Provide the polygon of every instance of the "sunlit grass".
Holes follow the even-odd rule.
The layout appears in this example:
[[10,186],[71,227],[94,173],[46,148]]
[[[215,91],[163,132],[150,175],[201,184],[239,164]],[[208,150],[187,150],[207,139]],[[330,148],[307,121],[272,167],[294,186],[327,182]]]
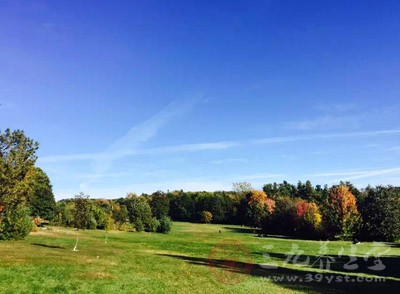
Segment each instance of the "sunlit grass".
[[[317,258],[321,249],[321,242],[278,238],[260,238],[249,229],[236,226],[175,223],[171,234],[138,233],[113,231],[108,234],[108,242],[105,243],[105,231],[76,231],[72,229],[54,228],[33,233],[22,241],[0,242],[0,293],[7,293],[150,293],[248,293],[323,292],[339,290],[347,290],[360,287],[369,290],[375,287],[386,287],[390,290],[397,286],[400,276],[399,262],[400,246],[383,247],[376,250],[373,243],[365,243],[354,246],[349,242],[328,242],[325,254],[335,256],[340,252],[342,256],[350,255],[358,257],[360,268],[352,273],[342,269],[344,264],[350,260],[343,259],[334,261],[329,271],[310,266]],[[384,283],[354,283],[350,284],[318,282],[313,283],[269,281],[265,278],[273,275],[302,277],[320,272],[357,276],[384,276],[389,280]],[[238,273],[235,265],[224,263],[223,259],[229,259],[230,255],[222,250],[216,251],[224,242],[240,244],[242,250],[234,255],[236,261],[251,265],[251,271]],[[377,272],[366,270],[366,262],[361,258],[368,252],[382,253],[387,247],[386,259],[382,258],[387,268],[383,271]],[[311,257],[309,265],[301,266],[284,261],[293,250],[294,246],[298,246],[299,263],[307,256]],[[257,264],[277,264],[279,269],[264,269]],[[77,234],[79,238],[78,252],[72,252]],[[210,270],[210,258],[214,258],[216,267]]]

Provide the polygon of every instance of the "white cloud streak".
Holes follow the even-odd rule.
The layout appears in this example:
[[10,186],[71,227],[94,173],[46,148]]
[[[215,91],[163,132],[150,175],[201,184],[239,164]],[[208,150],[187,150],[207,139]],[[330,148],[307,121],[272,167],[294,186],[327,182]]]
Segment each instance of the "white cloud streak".
[[345,127],[347,128],[351,127],[355,129],[360,126],[361,118],[356,116],[342,116],[324,115],[326,116],[319,117],[314,119],[297,122],[292,122],[286,123],[286,127],[290,129],[299,130],[303,130],[324,129],[326,130],[331,129],[336,129]]
[[[130,192],[141,193],[151,193],[158,190],[167,191],[180,190],[182,189],[186,191],[219,191],[223,190],[228,191],[232,189],[232,183],[235,182],[247,180],[255,180],[259,179],[261,180],[272,179],[277,180],[282,178],[286,175],[280,174],[267,174],[252,174],[236,175],[210,178],[206,177],[199,177],[175,179],[173,180],[142,182],[134,184],[126,185],[110,188],[93,188],[85,184],[81,184],[79,188],[80,190],[84,190],[87,194],[92,195],[98,198],[114,198],[121,197]],[[55,192],[57,199],[70,198],[80,191],[68,190],[60,190]]]
[[274,137],[254,140],[253,142],[257,144],[261,144],[280,143],[298,141],[303,141],[323,139],[349,138],[370,137],[384,135],[391,135],[400,133],[400,129],[391,129],[387,130],[374,131],[360,132],[351,132],[343,133],[321,134],[302,135],[298,136],[290,136]]
[[[190,100],[182,102],[174,101],[171,103],[161,111],[149,119],[139,124],[132,127],[128,132],[128,133],[118,139],[109,146],[106,151],[95,155],[92,159],[94,159],[93,166],[94,170],[99,173],[102,173],[108,170],[113,161],[125,156],[136,155],[137,153],[136,149],[143,143],[154,137],[161,128],[172,119],[191,110],[194,106],[194,100]],[[158,151],[153,149],[153,153]],[[87,153],[86,155],[83,157],[87,157]]]
[[329,177],[329,178],[333,177],[336,178],[329,181],[331,184],[332,182],[347,181],[361,179],[391,174],[389,175],[400,175],[400,167],[394,167],[396,168],[384,169],[367,170],[351,171],[327,172],[312,174],[308,176],[317,177]]
[[[139,142],[144,142],[145,138],[150,139],[156,132],[155,125],[159,125],[159,123],[155,124],[150,123],[151,127],[148,128],[144,127],[143,130],[147,130],[147,135],[136,136],[137,130],[130,132],[130,136],[127,135],[116,141],[107,151],[98,153],[88,153],[65,155],[61,155],[47,156],[39,158],[39,163],[53,163],[75,161],[94,160],[99,163],[106,161],[108,166],[113,161],[119,158],[127,156],[152,155],[160,154],[179,153],[227,149],[243,145],[266,144],[275,144],[292,142],[344,138],[356,138],[369,137],[400,134],[400,129],[393,129],[376,131],[343,133],[323,134],[292,136],[271,137],[246,141],[225,141],[217,142],[179,145],[145,149],[129,149],[126,147],[137,147]],[[104,172],[104,168],[99,168],[97,172]]]
[[247,159],[243,158],[225,158],[227,159],[215,160],[210,163],[218,165],[222,164],[231,163],[247,163],[248,161]]

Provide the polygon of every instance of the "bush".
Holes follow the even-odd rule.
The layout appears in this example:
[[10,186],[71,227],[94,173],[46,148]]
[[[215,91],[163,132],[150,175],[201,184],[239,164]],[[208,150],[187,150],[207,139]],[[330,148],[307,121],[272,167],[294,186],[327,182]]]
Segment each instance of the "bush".
[[144,226],[142,221],[140,220],[142,219],[137,218],[134,223],[134,226],[137,232],[142,232],[144,230]]
[[211,222],[213,218],[213,216],[211,212],[207,211],[202,211],[201,214],[201,222],[203,223],[207,223],[205,224],[211,223]]
[[95,218],[94,217],[90,218],[90,219],[88,223],[88,229],[95,230],[97,227],[97,222]]
[[172,220],[168,217],[165,216],[161,218],[159,222],[160,222],[160,225],[157,232],[166,233],[164,234],[169,233],[172,227]]
[[9,208],[1,215],[0,224],[0,240],[8,240],[12,239],[17,240],[25,238],[31,231],[32,227],[32,220],[29,214],[29,209],[23,204],[18,204]]
[[160,222],[155,218],[152,218],[149,224],[148,231],[151,232],[157,232],[157,230],[158,230],[160,226]]

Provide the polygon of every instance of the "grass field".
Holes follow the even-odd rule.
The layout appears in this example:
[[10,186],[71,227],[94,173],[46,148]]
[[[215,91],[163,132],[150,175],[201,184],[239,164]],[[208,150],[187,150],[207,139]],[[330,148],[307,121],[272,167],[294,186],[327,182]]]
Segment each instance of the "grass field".
[[[24,240],[0,242],[0,293],[185,293],[247,293],[336,292],[343,291],[348,292],[361,291],[365,293],[375,293],[381,289],[386,292],[397,292],[400,282],[400,244],[387,244],[382,248],[370,242],[352,246],[351,242],[328,242],[324,256],[320,256],[321,242],[278,238],[261,238],[254,234],[252,229],[236,226],[181,223],[175,222],[170,235],[113,231],[108,234],[108,242],[105,243],[105,231],[77,231],[70,229],[55,227],[33,233]],[[367,252],[384,255],[380,259],[386,268],[378,271],[367,268],[374,265],[380,267],[379,263],[374,263],[375,258],[363,259]],[[357,280],[357,277],[368,278],[384,277],[387,281],[339,282],[340,278]],[[330,260],[330,269],[320,270],[320,261]],[[78,252],[72,252],[77,234],[79,234]],[[345,265],[359,268],[350,270],[343,269]],[[288,255],[295,253],[289,261]],[[284,278],[280,282],[273,279]]]

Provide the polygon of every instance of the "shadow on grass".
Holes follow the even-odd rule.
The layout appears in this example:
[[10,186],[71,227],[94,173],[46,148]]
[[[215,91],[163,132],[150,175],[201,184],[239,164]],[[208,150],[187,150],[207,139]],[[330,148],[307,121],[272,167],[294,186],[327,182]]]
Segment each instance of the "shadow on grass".
[[[266,263],[275,262],[279,264],[285,263],[292,264],[298,264],[305,263],[307,268],[320,269],[328,269],[332,271],[340,272],[346,275],[351,274],[366,274],[388,278],[400,278],[400,257],[394,256],[381,256],[379,259],[372,256],[366,257],[342,255],[344,256],[327,255],[319,256],[302,254],[296,260],[296,257],[280,253],[271,253],[267,252],[271,260],[266,259]],[[262,254],[260,253],[252,253],[255,254]]]
[[234,262],[221,259],[214,259],[165,254],[157,254],[161,256],[183,260],[194,265],[212,267],[229,272],[247,276],[260,277],[266,279],[266,281],[271,282],[291,290],[298,290],[317,293],[335,293],[339,292],[350,293],[376,293],[377,290],[383,290],[387,293],[397,293],[400,286],[400,282],[392,280],[373,280],[370,278],[359,282],[356,275],[347,273],[335,274],[281,267],[271,268],[267,269],[262,267],[258,264],[241,262]]
[[389,242],[385,243],[385,244],[392,248],[400,248],[400,243],[394,242]]
[[262,230],[258,228],[244,227],[239,227],[241,228],[235,227],[226,227],[223,227],[225,230],[237,233],[248,234],[252,234],[259,237],[266,238],[290,239],[307,240],[315,240],[317,239],[313,238],[305,236],[290,236],[282,235],[264,234]]
[[256,228],[244,227],[239,227],[241,228],[235,227],[222,227],[226,230],[231,231],[237,233],[257,234],[259,234],[261,233],[261,230]]
[[51,245],[39,243],[31,243],[31,245],[43,247],[55,249],[67,249],[64,247],[55,245]]

